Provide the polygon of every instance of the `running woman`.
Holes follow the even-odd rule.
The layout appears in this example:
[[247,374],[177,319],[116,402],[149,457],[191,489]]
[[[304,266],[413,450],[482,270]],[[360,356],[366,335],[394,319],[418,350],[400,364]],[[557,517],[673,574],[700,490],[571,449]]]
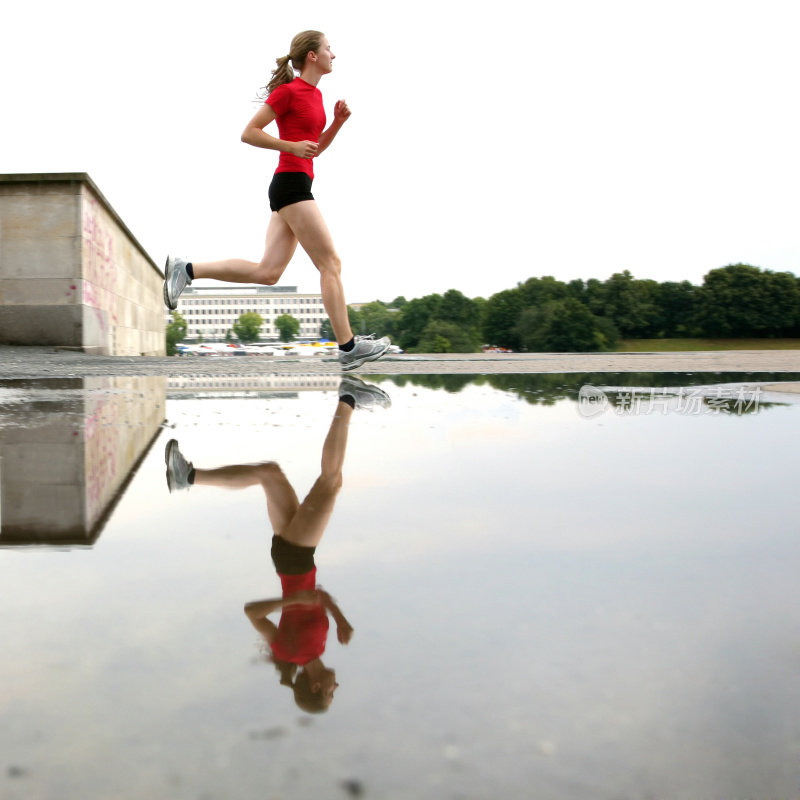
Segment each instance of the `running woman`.
[[[314,159],[327,149],[351,113],[345,100],[336,101],[334,119],[327,129],[322,97],[317,85],[322,77],[331,72],[335,56],[325,35],[317,31],[304,31],[293,38],[289,55],[276,59],[277,66],[267,87],[265,103],[250,121],[242,134],[242,141],[253,146],[280,152],[279,163],[269,188],[271,214],[267,230],[264,255],[258,263],[240,259],[198,263],[170,256],[165,265],[164,298],[167,308],[175,310],[182,290],[196,278],[207,278],[236,283],[276,284],[289,264],[299,242],[319,271],[322,300],[339,346],[339,360],[343,370],[354,369],[385,354],[390,345],[389,337],[355,336],[350,327],[341,274],[341,262],[325,222],[311,192]],[[273,121],[277,122],[279,139],[267,133],[264,129]]]

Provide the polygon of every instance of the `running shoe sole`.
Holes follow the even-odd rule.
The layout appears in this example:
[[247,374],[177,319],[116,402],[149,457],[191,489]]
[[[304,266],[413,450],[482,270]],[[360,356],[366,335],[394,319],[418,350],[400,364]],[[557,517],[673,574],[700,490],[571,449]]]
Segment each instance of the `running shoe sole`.
[[364,356],[341,367],[343,371],[350,371],[359,367],[365,363],[379,359],[388,351],[389,347],[388,344],[379,352],[374,352]]
[[167,469],[167,480],[168,488],[171,494],[175,486],[174,471],[169,467],[172,459],[173,450],[178,449],[179,445],[178,441],[175,439],[171,439],[167,444],[165,450],[165,462]]
[[168,290],[168,286],[172,271],[174,270],[174,257],[168,256],[165,266],[164,273],[165,271],[165,277],[163,287],[163,292],[164,302],[168,309],[173,310],[177,309],[177,302],[173,306],[170,302]]

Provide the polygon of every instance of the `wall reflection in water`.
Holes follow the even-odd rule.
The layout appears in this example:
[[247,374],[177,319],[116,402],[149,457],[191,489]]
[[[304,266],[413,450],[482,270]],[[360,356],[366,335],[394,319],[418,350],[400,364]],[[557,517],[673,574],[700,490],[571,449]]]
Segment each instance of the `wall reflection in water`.
[[153,440],[165,415],[166,379],[162,377],[105,377],[30,383],[22,381],[0,383],[0,544],[89,544],[99,536],[107,511]]

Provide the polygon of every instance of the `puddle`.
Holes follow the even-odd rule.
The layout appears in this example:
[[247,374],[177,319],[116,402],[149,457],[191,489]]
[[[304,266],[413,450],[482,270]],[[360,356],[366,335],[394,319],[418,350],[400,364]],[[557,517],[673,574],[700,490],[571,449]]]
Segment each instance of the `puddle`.
[[[795,796],[800,770],[800,619],[796,587],[800,556],[796,519],[800,401],[796,374],[365,376],[379,391],[355,389],[356,411],[339,403],[339,379],[326,376],[260,376],[254,385],[220,385],[219,379],[95,378],[66,381],[0,381],[0,632],[6,656],[0,666],[0,794],[5,798],[228,798],[300,797],[455,798],[738,798]],[[283,592],[270,552],[274,525],[294,538],[299,505],[306,534],[317,536],[316,577],[347,624],[331,612],[323,649],[318,605],[291,606],[312,621],[269,607]],[[325,712],[309,714],[295,700],[296,671],[274,660],[281,645],[315,647],[317,677],[339,683]],[[166,483],[165,451],[173,440],[172,489]],[[188,478],[176,453],[192,464],[194,484],[181,489]]]

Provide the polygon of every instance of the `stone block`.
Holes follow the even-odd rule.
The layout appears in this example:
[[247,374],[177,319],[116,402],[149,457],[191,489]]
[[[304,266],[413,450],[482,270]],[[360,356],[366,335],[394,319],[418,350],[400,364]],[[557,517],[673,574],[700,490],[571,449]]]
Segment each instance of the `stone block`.
[[0,305],[0,343],[15,345],[47,345],[77,347],[82,347],[82,307],[78,305]]
[[[122,355],[165,354],[162,288],[163,275],[85,172],[48,175],[0,175],[0,343],[80,346],[89,351]],[[60,307],[74,304],[84,309],[74,316],[65,315]],[[129,329],[123,336],[116,331],[117,327]],[[53,315],[50,321],[44,319],[48,312]]]
[[80,295],[78,281],[74,279],[55,278],[43,279],[16,279],[0,280],[0,290],[2,294],[0,304],[25,306],[26,305],[68,305],[77,303]]
[[73,442],[62,443],[30,441],[13,445],[4,442],[3,451],[3,469],[12,483],[34,483],[49,484],[74,483],[81,466],[82,460]]
[[45,541],[57,543],[61,540],[87,538],[90,531],[86,524],[85,497],[80,483],[47,485],[42,483],[12,483],[4,481],[2,487],[2,542],[18,540],[28,542]]

